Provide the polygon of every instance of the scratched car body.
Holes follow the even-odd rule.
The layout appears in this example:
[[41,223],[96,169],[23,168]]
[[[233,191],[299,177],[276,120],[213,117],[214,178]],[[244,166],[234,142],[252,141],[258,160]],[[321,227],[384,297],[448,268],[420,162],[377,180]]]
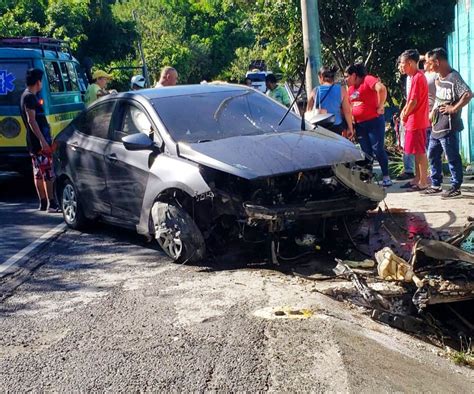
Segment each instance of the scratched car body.
[[284,118],[286,108],[254,89],[228,84],[204,84],[151,89],[108,96],[97,101],[72,122],[56,139],[58,148],[54,156],[56,187],[66,223],[71,227],[80,229],[96,219],[133,229],[150,238],[154,237],[165,252],[175,261],[198,261],[204,258],[206,251],[236,240],[254,243],[315,233],[324,220],[341,216],[362,214],[375,207],[384,196],[384,190],[373,183],[370,171],[363,166],[365,156],[349,141],[322,128],[301,131],[302,119],[291,112]]

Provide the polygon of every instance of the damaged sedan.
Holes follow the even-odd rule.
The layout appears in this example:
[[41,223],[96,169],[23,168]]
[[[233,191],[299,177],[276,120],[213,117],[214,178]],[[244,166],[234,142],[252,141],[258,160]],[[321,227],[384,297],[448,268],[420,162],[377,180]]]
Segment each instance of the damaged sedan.
[[58,148],[55,153],[56,189],[65,220],[70,228],[81,229],[97,219],[116,225],[133,229],[149,238],[155,238],[166,254],[177,262],[195,262],[203,259],[207,251],[217,250],[232,241],[273,244],[281,239],[301,242],[323,236],[326,220],[349,215],[360,215],[376,207],[386,194],[374,181],[370,166],[362,152],[349,141],[320,127],[313,129],[292,112],[286,114],[286,108],[254,89],[230,84],[205,84],[150,89],[109,96],[99,100],[78,116],[56,139]]

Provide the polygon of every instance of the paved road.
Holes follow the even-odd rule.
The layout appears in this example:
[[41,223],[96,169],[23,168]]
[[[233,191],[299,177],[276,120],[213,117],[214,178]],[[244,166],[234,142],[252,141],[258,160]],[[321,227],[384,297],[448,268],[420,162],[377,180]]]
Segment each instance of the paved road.
[[[114,230],[106,226],[100,226],[90,233],[68,231],[53,242],[36,257],[43,265],[29,276],[27,281],[0,305],[0,386],[3,391],[109,391],[113,392],[217,390],[248,391],[362,391],[366,392],[399,391],[469,392],[474,382],[473,372],[436,355],[436,349],[395,330],[375,323],[352,307],[337,302],[315,291],[315,285],[262,266],[223,261],[204,266],[185,266],[172,264],[161,252],[132,233]],[[278,318],[274,311],[286,311],[287,315]]]
[[[62,214],[50,214],[38,211],[38,203],[32,179],[25,178],[18,174],[13,172],[0,172],[0,221],[2,228],[2,241],[0,244],[0,265],[62,222]],[[1,271],[0,276],[6,272]]]
[[[474,381],[474,371],[454,366],[447,358],[436,355],[439,350],[400,332],[372,321],[359,310],[318,293],[318,284],[286,275],[273,266],[223,258],[211,263],[194,266],[173,265],[157,248],[133,233],[98,224],[89,234],[67,230],[43,248],[32,253],[27,260],[36,270],[20,269],[15,278],[21,284],[12,295],[0,302],[0,391],[160,391],[221,390],[244,391],[362,391],[367,392],[394,391],[470,392]],[[35,212],[35,192],[8,176],[2,178],[0,213],[8,242],[2,245],[2,255],[7,256],[56,224],[61,218]],[[7,277],[0,281],[0,289],[9,283]]]

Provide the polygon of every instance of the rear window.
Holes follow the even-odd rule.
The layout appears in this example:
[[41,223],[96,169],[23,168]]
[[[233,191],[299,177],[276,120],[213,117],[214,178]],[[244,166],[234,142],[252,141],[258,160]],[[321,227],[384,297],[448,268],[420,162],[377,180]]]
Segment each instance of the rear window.
[[266,74],[264,73],[248,73],[246,77],[247,78],[248,78],[253,82],[264,82],[265,80]]
[[26,70],[32,66],[27,62],[4,61],[0,59],[0,105],[19,106],[21,95],[26,87]]

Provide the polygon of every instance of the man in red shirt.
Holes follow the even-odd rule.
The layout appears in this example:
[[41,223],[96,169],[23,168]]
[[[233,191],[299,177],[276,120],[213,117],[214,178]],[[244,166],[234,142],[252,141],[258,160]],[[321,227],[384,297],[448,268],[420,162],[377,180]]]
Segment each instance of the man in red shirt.
[[384,147],[385,129],[384,106],[387,95],[386,87],[382,84],[378,78],[368,74],[366,68],[363,64],[359,63],[348,66],[345,71],[345,77],[349,88],[348,89],[349,100],[352,106],[352,113],[355,123],[356,136],[363,152],[370,157],[376,157],[380,165],[382,171],[383,179],[382,186],[387,187],[392,185],[388,171],[388,159]]
[[406,154],[415,154],[415,177],[406,186],[411,186],[410,191],[420,191],[428,188],[428,162],[426,154],[426,130],[430,126],[429,117],[428,86],[427,81],[424,75],[418,68],[418,64],[420,56],[417,50],[411,49],[402,53],[400,57],[400,66],[405,74],[411,77],[411,86],[408,95],[406,104],[401,113],[401,120],[404,122],[406,131],[404,149]]

